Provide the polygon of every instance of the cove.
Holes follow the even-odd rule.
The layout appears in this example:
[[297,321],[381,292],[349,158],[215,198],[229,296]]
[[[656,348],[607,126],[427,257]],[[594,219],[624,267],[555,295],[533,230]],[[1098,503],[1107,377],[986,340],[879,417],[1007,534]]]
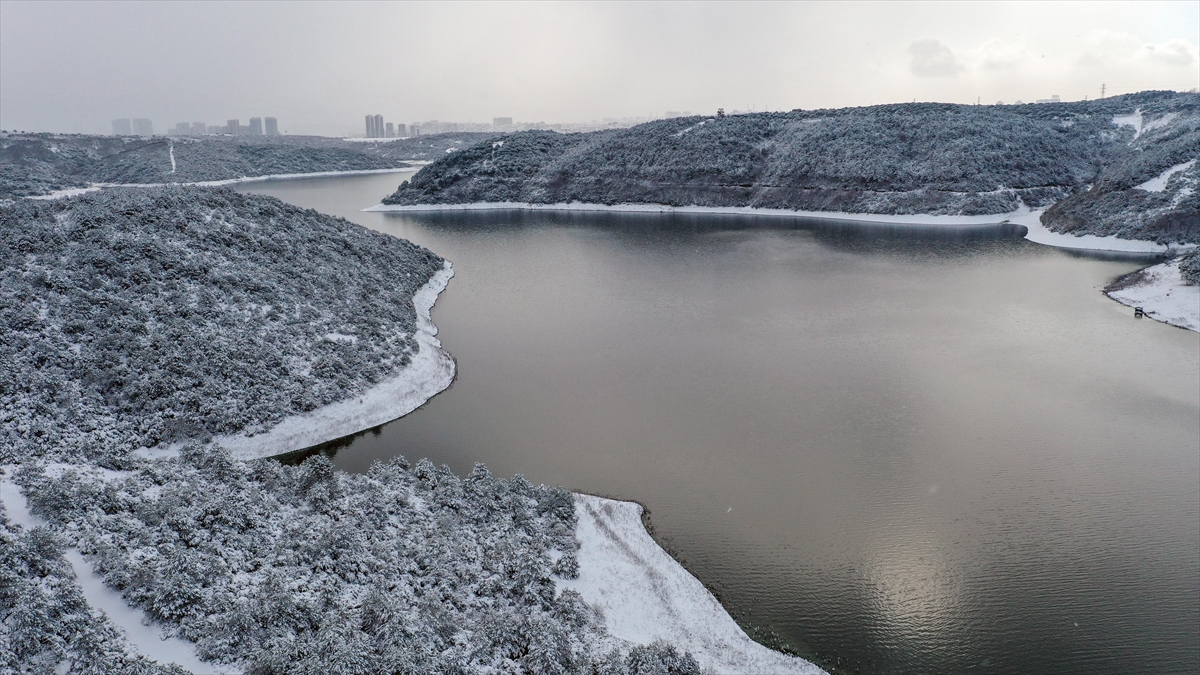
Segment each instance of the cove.
[[453,386],[410,415],[330,448],[338,467],[355,472],[396,454],[447,464],[461,474],[482,461],[497,475],[524,474],[532,481],[641,502],[651,510],[656,538],[708,586],[752,635],[842,673],[1190,672],[1200,659],[1200,335],[1133,316],[1099,292],[1108,281],[1145,263],[1084,257],[1033,244],[1003,230],[909,231],[724,216],[527,212],[404,214],[362,213],[403,178],[394,174],[260,183],[240,188],[340,216],[428,247],[454,263],[455,276],[432,310],[439,337],[459,366]]

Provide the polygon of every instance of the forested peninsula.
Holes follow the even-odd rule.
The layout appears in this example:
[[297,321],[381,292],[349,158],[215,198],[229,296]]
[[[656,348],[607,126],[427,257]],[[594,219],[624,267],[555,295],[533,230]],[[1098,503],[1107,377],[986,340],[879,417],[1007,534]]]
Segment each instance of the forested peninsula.
[[484,133],[452,133],[402,139],[359,142],[315,136],[212,136],[179,138],[0,132],[0,199],[44,195],[60,190],[87,187],[92,184],[156,184],[206,182],[275,175],[395,169],[408,167],[414,162],[427,162],[478,141]]
[[691,205],[880,214],[982,215],[1011,213],[1023,205],[1044,210],[1041,221],[1053,231],[1185,243],[1200,243],[1200,164],[1200,94],[1144,92],[1094,101],[1013,105],[903,104],[853,108],[664,119],[625,129],[576,134],[531,131],[490,138],[433,162],[383,200],[386,205],[441,205],[478,203],[557,204],[562,203]]
[[[480,465],[465,479],[430,463],[396,458],[359,476],[339,471],[320,453],[293,467],[273,460],[241,460],[210,440],[219,434],[253,433],[332,401],[354,400],[375,383],[404,370],[423,347],[412,339],[416,323],[413,299],[446,264],[425,248],[327,215],[221,187],[112,188],[57,200],[0,200],[0,510],[0,670],[7,672],[112,673],[180,673],[179,666],[148,659],[127,641],[121,626],[86,601],[81,586],[94,569],[105,593],[116,593],[206,662],[252,673],[413,672],[699,673],[697,659],[667,644],[634,645],[607,635],[604,616],[558,582],[578,575],[575,505],[569,491],[491,475]],[[171,445],[179,449],[166,457],[146,458],[138,448]]]

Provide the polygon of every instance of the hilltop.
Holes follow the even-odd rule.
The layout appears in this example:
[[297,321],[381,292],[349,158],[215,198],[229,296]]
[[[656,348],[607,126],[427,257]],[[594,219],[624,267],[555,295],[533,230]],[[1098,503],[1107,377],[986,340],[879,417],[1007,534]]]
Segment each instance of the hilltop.
[[1020,207],[1049,208],[1043,219],[1049,228],[1061,231],[1179,241],[1200,241],[1196,163],[1181,167],[1156,186],[1153,179],[1200,156],[1200,95],[1169,92],[1145,92],[1089,102],[985,106],[927,103],[660,120],[625,129],[578,134],[532,131],[490,138],[427,166],[383,201],[390,205],[453,204],[479,202],[631,204],[642,203],[888,214],[1003,215]]
[[127,184],[185,183],[284,174],[405,168],[415,161],[430,161],[458,148],[470,146],[486,134],[454,133],[370,142],[355,142],[316,136],[215,136],[168,138],[162,137],[124,137],[39,133],[0,133],[0,199],[42,195],[58,190],[87,187],[90,183]]

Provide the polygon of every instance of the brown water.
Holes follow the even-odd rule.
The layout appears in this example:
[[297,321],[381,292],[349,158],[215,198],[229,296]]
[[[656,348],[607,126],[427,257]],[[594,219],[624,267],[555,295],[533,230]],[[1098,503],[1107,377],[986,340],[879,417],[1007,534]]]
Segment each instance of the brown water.
[[481,461],[495,473],[643,502],[650,508],[658,536],[741,622],[838,673],[1180,673],[1200,670],[1200,335],[1146,320],[1101,295],[1102,285],[1139,264],[1076,257],[996,232],[972,236],[877,232],[743,218],[505,212],[414,217],[358,212],[395,188],[397,175],[256,184],[246,188],[413,240],[454,261],[456,274],[432,313],[445,346],[459,362],[458,381],[422,409],[338,448],[337,466],[354,472],[395,454],[445,463],[462,474]]

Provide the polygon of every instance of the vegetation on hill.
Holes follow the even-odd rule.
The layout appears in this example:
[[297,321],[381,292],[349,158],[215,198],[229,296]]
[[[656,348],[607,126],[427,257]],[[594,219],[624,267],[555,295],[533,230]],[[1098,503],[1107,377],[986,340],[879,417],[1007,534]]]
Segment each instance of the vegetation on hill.
[[10,375],[0,379],[0,463],[46,454],[97,459],[115,447],[129,449],[235,432],[264,430],[284,417],[354,395],[405,367],[417,349],[413,293],[445,264],[438,256],[409,242],[267,197],[240,194],[226,188],[109,189],[65,200],[10,202],[0,208],[0,370]]
[[60,189],[84,187],[91,183],[132,184],[180,183],[223,180],[266,175],[403,168],[413,161],[430,161],[479,140],[484,134],[456,133],[374,142],[351,142],[333,138],[303,136],[139,138],[38,133],[30,134],[4,133],[0,135],[0,198],[42,195]]
[[[556,203],[569,202],[732,206],[869,213],[996,214],[1013,211],[1023,203],[1034,208],[1064,204],[1046,214],[1047,225],[1061,231],[1198,239],[1200,230],[1195,224],[1195,191],[1185,191],[1196,170],[1177,177],[1165,193],[1131,197],[1127,208],[1141,220],[1118,215],[1105,220],[1086,214],[1070,219],[1115,191],[1124,193],[1175,164],[1200,155],[1200,95],[1147,92],[1090,102],[1020,105],[904,104],[842,109],[659,120],[627,129],[568,135],[535,131],[490,138],[425,167],[383,202],[398,205],[498,202]],[[1140,110],[1146,131],[1134,139],[1134,128],[1113,123],[1113,117]]]
[[[114,188],[56,201],[11,200],[0,204],[0,461],[3,481],[15,480],[46,527],[24,528],[0,507],[0,671],[155,674],[181,671],[140,657],[109,618],[89,607],[64,549],[76,546],[111,588],[169,633],[194,642],[204,660],[236,664],[251,673],[514,672],[615,675],[700,672],[695,660],[665,644],[634,646],[606,636],[604,618],[572,590],[559,591],[554,579],[577,576],[574,500],[567,490],[493,478],[481,465],[463,480],[447,468],[395,459],[360,476],[339,471],[320,453],[293,467],[273,460],[239,461],[207,441],[213,434],[266,429],[284,417],[352,396],[404,367],[416,350],[414,294],[444,263],[423,247],[267,197],[240,194],[223,187]],[[150,460],[134,452],[138,447],[173,442],[182,445],[178,457]]]

